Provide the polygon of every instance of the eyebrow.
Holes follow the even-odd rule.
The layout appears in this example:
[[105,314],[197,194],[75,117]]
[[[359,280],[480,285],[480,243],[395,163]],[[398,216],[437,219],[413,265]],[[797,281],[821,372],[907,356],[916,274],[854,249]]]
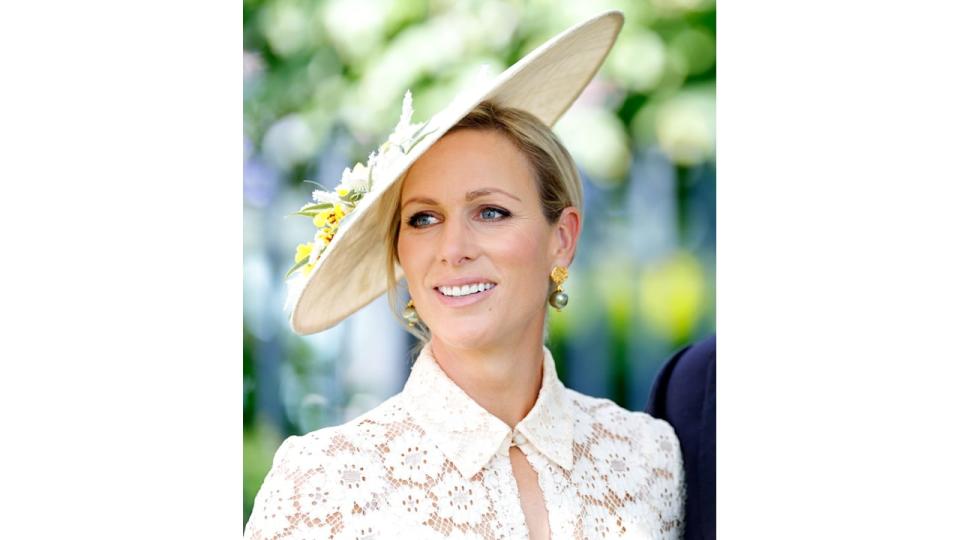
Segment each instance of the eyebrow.
[[[507,192],[497,188],[481,188],[468,192],[465,197],[465,201],[469,202],[477,198],[495,193],[500,193],[509,197],[519,202],[523,202],[519,198]],[[401,210],[411,203],[416,202],[420,202],[429,205],[439,205],[436,201],[432,199],[424,197],[414,197],[409,199],[401,205]]]

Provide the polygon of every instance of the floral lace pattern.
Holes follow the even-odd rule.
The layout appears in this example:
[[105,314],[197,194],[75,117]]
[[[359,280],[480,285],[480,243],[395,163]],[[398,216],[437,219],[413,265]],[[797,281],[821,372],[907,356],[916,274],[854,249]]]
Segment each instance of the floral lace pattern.
[[551,353],[544,347],[543,379],[536,404],[514,430],[469,398],[438,366],[428,344],[422,351],[402,392],[350,423],[287,438],[276,453],[272,467],[259,492],[243,537],[250,540],[415,538],[420,539],[523,539],[529,537],[509,456],[509,447],[518,446],[536,473],[543,494],[552,538],[682,538],[684,489],[682,459],[676,435],[670,426],[643,413],[626,411],[609,400],[589,397],[564,387],[558,379]]

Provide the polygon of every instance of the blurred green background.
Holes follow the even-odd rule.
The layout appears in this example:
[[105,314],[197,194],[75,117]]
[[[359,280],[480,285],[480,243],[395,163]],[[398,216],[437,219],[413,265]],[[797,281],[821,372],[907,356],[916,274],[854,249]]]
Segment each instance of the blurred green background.
[[677,347],[715,332],[715,8],[712,1],[687,0],[599,1],[244,0],[244,315],[243,319],[244,427],[244,524],[282,438],[350,420],[401,389],[408,372],[411,340],[389,313],[383,297],[331,330],[304,338],[291,333],[284,311],[284,273],[291,266],[296,245],[313,236],[311,220],[285,217],[310,199],[314,181],[333,188],[344,168],[364,160],[398,121],[403,92],[412,89],[417,123],[438,111],[482,64],[490,64],[494,75],[558,32],[605,9],[620,9],[626,17],[623,31],[597,77],[554,128],[579,165],[585,188],[585,228],[567,286],[571,304],[561,313],[550,310],[550,345],[565,385],[588,394],[608,397],[630,410],[643,409],[656,370]]

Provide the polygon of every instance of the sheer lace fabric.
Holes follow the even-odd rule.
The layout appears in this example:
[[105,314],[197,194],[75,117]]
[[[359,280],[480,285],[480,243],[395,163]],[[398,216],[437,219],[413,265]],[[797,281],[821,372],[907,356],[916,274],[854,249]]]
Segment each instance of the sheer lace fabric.
[[516,444],[538,475],[552,538],[682,538],[684,489],[681,453],[672,427],[641,412],[628,412],[608,400],[589,397],[564,387],[558,379],[551,353],[544,347],[543,384],[533,409],[513,430],[477,404],[449,379],[433,358],[428,344],[422,351],[402,392],[352,422],[286,439],[276,453],[273,464],[257,496],[245,533],[245,539],[363,539],[386,538],[446,539],[525,539],[527,530],[509,457],[509,448]]

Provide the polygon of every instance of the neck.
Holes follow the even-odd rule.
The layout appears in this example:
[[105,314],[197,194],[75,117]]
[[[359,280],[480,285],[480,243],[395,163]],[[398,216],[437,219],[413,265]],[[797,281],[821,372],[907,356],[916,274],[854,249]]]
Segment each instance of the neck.
[[469,397],[512,429],[523,419],[536,403],[541,385],[544,355],[542,341],[526,339],[522,342],[485,350],[454,347],[435,337],[431,340],[431,347],[435,360],[451,380],[459,386]]

